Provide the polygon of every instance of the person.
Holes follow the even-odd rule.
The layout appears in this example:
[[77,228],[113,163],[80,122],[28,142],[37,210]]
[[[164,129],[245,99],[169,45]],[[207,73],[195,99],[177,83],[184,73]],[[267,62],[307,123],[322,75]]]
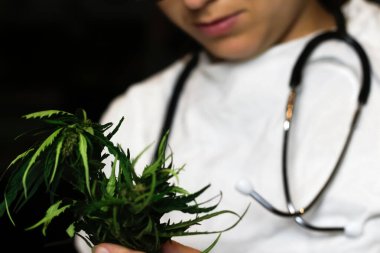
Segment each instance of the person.
[[[179,99],[170,133],[169,143],[176,164],[187,164],[180,176],[180,185],[192,192],[207,184],[212,184],[208,197],[222,191],[224,195],[219,207],[242,213],[250,202],[248,213],[235,228],[223,234],[213,250],[218,253],[283,252],[380,252],[380,126],[380,9],[376,4],[360,0],[347,1],[342,7],[348,31],[365,49],[372,65],[370,94],[336,177],[318,202],[305,216],[310,222],[324,227],[339,226],[356,226],[356,234],[350,237],[343,233],[313,231],[297,226],[293,219],[273,215],[252,199],[239,193],[234,187],[240,178],[249,179],[260,193],[276,208],[287,211],[281,171],[281,160],[284,112],[289,90],[288,84],[294,63],[307,42],[322,32],[336,29],[336,21],[324,4],[332,1],[307,0],[161,0],[156,4],[172,22],[202,45],[197,64],[190,74]],[[339,41],[328,41],[314,52],[305,69],[292,132],[290,138],[288,159],[290,190],[295,207],[304,207],[313,199],[329,176],[337,160],[349,130],[352,116],[355,110],[362,76],[359,59],[351,48]],[[116,122],[125,115],[126,120],[113,140],[129,150],[136,155],[149,144],[158,140],[167,108],[176,80],[191,58],[186,56],[153,76],[129,87],[126,92],[114,99],[102,117],[102,122]],[[195,253],[205,248],[216,236],[202,236],[179,237],[164,245],[163,253]],[[104,243],[93,248],[93,253],[134,253],[138,252],[114,244]],[[217,221],[204,224],[198,229],[212,231],[233,223],[234,217],[224,216]],[[139,162],[143,164],[148,163],[155,150],[149,149]],[[84,246],[77,240],[79,251],[86,252]]]

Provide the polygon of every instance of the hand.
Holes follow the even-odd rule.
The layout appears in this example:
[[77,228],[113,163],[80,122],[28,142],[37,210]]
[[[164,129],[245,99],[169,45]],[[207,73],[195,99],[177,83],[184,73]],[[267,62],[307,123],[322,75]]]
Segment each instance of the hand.
[[162,247],[162,253],[200,253],[200,251],[195,249],[181,244],[175,241],[167,241]]
[[[107,243],[103,243],[94,247],[93,252],[94,253],[144,253],[144,252],[132,250],[121,246],[119,245]],[[199,253],[201,252],[197,250],[186,246],[174,241],[169,241],[164,244],[162,248],[162,253]]]
[[101,243],[103,244],[96,245],[92,250],[93,253],[143,253],[145,252],[132,250],[116,244],[106,243]]

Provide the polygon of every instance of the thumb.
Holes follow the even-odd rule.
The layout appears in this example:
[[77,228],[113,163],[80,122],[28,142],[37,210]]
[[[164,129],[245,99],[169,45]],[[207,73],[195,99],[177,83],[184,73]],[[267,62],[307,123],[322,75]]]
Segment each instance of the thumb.
[[92,253],[145,253],[141,251],[137,251],[126,248],[120,245],[108,243],[102,243],[98,245],[97,245],[92,249]]
[[163,244],[162,249],[162,253],[200,253],[200,251],[190,247],[186,246],[175,241],[170,240]]

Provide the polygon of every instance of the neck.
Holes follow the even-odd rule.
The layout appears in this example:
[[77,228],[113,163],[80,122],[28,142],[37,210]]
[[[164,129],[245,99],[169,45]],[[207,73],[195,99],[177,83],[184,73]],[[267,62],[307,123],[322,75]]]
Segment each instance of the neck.
[[290,30],[286,31],[283,36],[279,39],[278,43],[286,42],[306,35],[316,31],[323,30],[332,29],[336,27],[335,19],[332,14],[328,12],[325,8],[323,8],[317,0],[311,0],[306,4],[305,9],[302,13],[297,19],[293,21],[294,26],[291,26]]

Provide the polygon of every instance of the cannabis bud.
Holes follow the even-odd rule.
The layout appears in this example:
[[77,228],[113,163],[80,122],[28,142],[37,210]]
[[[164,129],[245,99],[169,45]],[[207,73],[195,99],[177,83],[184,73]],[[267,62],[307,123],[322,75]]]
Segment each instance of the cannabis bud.
[[[215,211],[219,203],[207,206],[207,202],[199,205],[196,200],[210,185],[204,187],[195,193],[189,193],[184,189],[174,184],[172,179],[178,176],[183,167],[175,168],[172,161],[172,154],[166,155],[167,135],[161,140],[155,160],[145,166],[141,174],[137,174],[135,170],[136,163],[143,152],[132,158],[128,150],[125,152],[120,146],[113,143],[111,139],[118,130],[123,121],[123,117],[113,130],[111,123],[101,125],[88,120],[85,110],[79,110],[76,114],[55,110],[50,110],[24,115],[24,119],[38,119],[45,123],[44,127],[35,131],[34,135],[40,137],[33,146],[15,158],[3,173],[10,175],[0,205],[0,217],[6,213],[13,224],[12,213],[19,210],[42,188],[50,193],[52,202],[43,218],[27,230],[42,226],[44,236],[52,220],[64,212],[69,213],[72,220],[66,230],[68,235],[72,237],[78,234],[91,246],[104,242],[116,243],[132,249],[153,253],[160,252],[161,245],[173,237],[178,236],[215,233],[220,234],[217,238],[204,252],[210,251],[217,241],[221,233],[234,227],[242,218],[247,210],[241,215],[229,210]],[[237,215],[237,221],[223,231],[189,231],[189,227],[223,214]],[[185,213],[194,214],[194,218],[174,223],[161,221],[162,216],[172,211],[179,211]],[[70,185],[75,193],[74,196],[66,196],[58,190],[62,181]],[[106,163],[106,158],[111,159],[111,175],[107,177],[103,170]],[[80,231],[86,231],[86,236],[80,235]]]

